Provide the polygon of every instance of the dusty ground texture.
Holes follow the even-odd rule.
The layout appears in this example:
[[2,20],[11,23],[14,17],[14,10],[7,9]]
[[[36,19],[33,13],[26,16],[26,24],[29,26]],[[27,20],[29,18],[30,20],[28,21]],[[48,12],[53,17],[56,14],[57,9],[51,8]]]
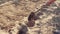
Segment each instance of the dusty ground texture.
[[[0,0],[0,34],[60,34],[60,2],[59,4],[60,0],[58,0],[54,3],[49,6],[47,7],[49,8],[42,8],[41,6],[45,4],[48,0]],[[31,12],[36,12],[38,9],[42,9],[37,12],[38,13],[40,12],[44,14],[39,16],[40,19],[37,19],[35,22],[35,26],[31,27],[29,27],[25,24],[28,22],[28,17]]]

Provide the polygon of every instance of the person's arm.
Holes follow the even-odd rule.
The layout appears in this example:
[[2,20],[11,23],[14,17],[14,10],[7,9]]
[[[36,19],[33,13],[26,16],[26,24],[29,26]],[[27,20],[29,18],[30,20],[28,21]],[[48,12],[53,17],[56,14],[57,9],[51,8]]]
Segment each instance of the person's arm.
[[57,0],[49,0],[46,4],[47,6],[48,4],[48,6],[56,1]]

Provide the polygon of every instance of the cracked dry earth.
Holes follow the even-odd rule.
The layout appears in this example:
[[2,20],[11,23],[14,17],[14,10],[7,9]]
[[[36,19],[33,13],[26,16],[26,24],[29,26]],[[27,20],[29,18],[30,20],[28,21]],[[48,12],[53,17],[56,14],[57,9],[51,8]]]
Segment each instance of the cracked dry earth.
[[[40,6],[44,5],[48,0],[0,0],[0,34],[60,34],[60,3],[59,3],[60,1],[58,0],[49,6],[47,6],[48,8],[44,8]],[[38,12],[36,14],[38,14],[39,16],[36,16],[40,18],[35,21],[35,25],[33,27],[29,27],[25,24],[28,23],[28,17],[30,15],[31,12]],[[42,15],[39,15],[41,11]],[[39,10],[40,8],[41,10]],[[38,10],[39,10],[39,11]]]

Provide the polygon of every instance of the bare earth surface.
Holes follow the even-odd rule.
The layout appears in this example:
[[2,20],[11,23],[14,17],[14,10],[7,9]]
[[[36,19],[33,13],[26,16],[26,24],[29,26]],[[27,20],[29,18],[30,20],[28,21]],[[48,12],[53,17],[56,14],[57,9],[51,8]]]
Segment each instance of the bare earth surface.
[[[0,0],[0,34],[60,34],[60,0],[55,1],[54,3],[49,6],[47,7],[49,8],[45,8],[41,7],[42,5],[47,4],[45,3],[49,0]],[[35,21],[35,25],[33,27],[29,27],[25,24],[28,23],[28,16],[29,16],[31,12],[37,12],[39,15],[40,13],[40,12],[44,14],[42,15],[36,16],[40,18]],[[40,10],[38,11],[38,9],[42,9]]]

